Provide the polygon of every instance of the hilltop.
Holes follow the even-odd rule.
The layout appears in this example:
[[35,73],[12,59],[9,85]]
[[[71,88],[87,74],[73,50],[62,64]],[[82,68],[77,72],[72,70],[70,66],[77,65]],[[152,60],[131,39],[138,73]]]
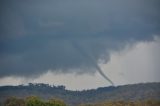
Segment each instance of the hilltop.
[[154,99],[155,100],[160,100],[160,83],[144,83],[127,85],[119,86],[99,87],[101,88],[87,90],[77,91],[66,90],[65,87],[66,86],[52,86],[47,84],[39,83],[35,84],[29,83],[28,85],[10,86],[1,86],[0,89],[0,101],[2,102],[7,98],[11,96],[13,96],[23,98],[33,95],[43,98],[45,100],[51,98],[59,98],[63,100],[68,104],[74,106],[78,104],[85,103],[95,103],[110,100],[112,101],[117,100],[131,101],[142,100]]

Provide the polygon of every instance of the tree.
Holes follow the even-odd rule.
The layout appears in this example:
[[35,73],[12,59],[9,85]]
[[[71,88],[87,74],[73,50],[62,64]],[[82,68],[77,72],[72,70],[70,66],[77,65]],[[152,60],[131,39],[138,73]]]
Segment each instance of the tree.
[[27,97],[26,100],[26,106],[45,106],[43,101],[39,100],[41,99],[35,96],[29,96],[31,97]]
[[58,99],[51,99],[45,103],[45,106],[66,106],[66,105],[62,100]]
[[4,104],[6,106],[25,106],[25,103],[23,99],[19,99],[14,97],[10,97],[7,99],[6,100]]

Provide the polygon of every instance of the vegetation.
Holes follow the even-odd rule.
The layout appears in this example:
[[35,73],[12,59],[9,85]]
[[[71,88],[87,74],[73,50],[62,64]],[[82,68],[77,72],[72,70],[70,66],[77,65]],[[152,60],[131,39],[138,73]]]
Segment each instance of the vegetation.
[[[59,98],[63,100],[64,100],[65,103],[70,106],[76,106],[82,103],[88,104],[91,103],[97,103],[105,101],[120,101],[118,100],[127,101],[135,101],[139,100],[142,101],[150,99],[156,100],[160,100],[160,83],[145,83],[129,85],[119,86],[114,87],[114,86],[107,87],[103,87],[95,89],[88,90],[76,91],[67,90],[66,91],[65,86],[55,86],[41,83],[35,84],[29,83],[31,84],[26,85],[12,86],[4,86],[0,87],[0,102],[0,106],[2,106],[1,104],[4,104],[4,100],[7,103],[6,99],[12,100],[12,105],[7,104],[10,106],[14,106],[14,104],[23,104],[25,101],[25,106],[27,101],[29,106],[35,105],[31,103],[33,103],[37,104],[38,101],[39,105],[39,106],[43,105],[44,102],[47,104],[45,105],[51,106],[51,104],[53,104],[57,103],[57,105],[59,104],[63,104],[61,100],[53,99],[50,100],[50,98]],[[10,99],[8,98],[12,96],[15,96]],[[38,96],[36,97],[32,97],[32,95]],[[24,100],[17,98],[25,98]],[[41,101],[43,100],[48,100],[48,101]],[[41,98],[36,98],[39,97]],[[15,105],[18,106],[20,105]]]
[[111,101],[99,103],[91,104],[82,104],[78,106],[160,106],[160,101],[156,100],[147,100],[143,101]]
[[39,98],[35,96],[29,96],[31,97],[27,97],[27,98],[23,100],[24,99],[20,99],[13,97],[11,97],[7,99],[6,100],[4,104],[4,106],[66,106],[66,105],[62,100],[58,99],[51,99],[47,101],[44,101]]
[[[24,99],[21,99],[13,97],[11,97],[7,99],[6,100],[4,104],[4,106],[66,106],[66,105],[62,100],[58,99],[51,99],[46,101],[42,100],[39,98],[35,96],[31,96]],[[97,103],[83,104],[77,105],[80,106],[160,106],[160,100],[146,100],[142,101],[109,101]]]
[[4,102],[5,106],[25,106],[25,101],[23,99],[19,99],[14,97],[9,97],[11,98],[6,99],[5,104]]

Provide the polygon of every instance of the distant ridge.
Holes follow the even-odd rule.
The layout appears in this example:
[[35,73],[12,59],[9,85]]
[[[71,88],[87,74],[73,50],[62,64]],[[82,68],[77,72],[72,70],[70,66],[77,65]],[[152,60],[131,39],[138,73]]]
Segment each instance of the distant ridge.
[[155,82],[157,83],[146,83],[134,84],[118,86],[114,87],[115,86],[106,87],[102,87],[95,89],[86,90],[80,91],[75,91],[67,90],[66,91],[65,86],[51,86],[47,84],[39,83],[35,84],[29,83],[28,85],[10,86],[1,86],[0,89],[0,102],[2,102],[7,98],[11,96],[19,97],[22,98],[33,95],[38,96],[44,99],[48,99],[53,97],[62,99],[68,104],[73,106],[82,103],[92,103],[104,101],[109,100],[123,100],[127,101],[142,100],[153,99],[160,100],[160,82]]

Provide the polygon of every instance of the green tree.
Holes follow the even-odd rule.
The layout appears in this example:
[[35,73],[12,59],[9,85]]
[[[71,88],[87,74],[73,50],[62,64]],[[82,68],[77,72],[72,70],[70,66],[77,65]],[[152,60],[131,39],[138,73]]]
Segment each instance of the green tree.
[[25,103],[23,99],[19,99],[15,97],[10,97],[7,99],[6,100],[4,104],[6,106],[25,106]]
[[66,106],[66,105],[62,100],[58,99],[51,99],[45,103],[45,106]]
[[35,96],[29,96],[31,97],[27,97],[25,103],[26,101],[26,106],[45,106],[43,101],[41,100],[39,100],[41,99]]

